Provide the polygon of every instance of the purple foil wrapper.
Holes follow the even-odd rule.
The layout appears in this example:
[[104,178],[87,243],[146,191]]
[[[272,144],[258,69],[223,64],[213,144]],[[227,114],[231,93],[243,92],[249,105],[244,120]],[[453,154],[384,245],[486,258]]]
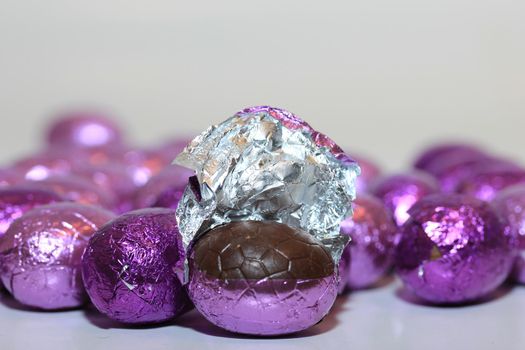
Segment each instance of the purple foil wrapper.
[[513,168],[505,168],[501,169],[484,169],[463,180],[456,188],[457,192],[473,196],[484,201],[491,201],[497,194],[501,190],[519,183],[525,183],[525,170]]
[[47,136],[48,144],[55,147],[66,147],[85,148],[119,144],[122,142],[122,133],[117,125],[103,113],[96,111],[81,110],[65,112],[61,115],[53,122],[49,128]]
[[358,156],[352,155],[351,157],[357,162],[361,170],[361,174],[357,178],[356,182],[356,186],[357,194],[359,195],[368,191],[370,184],[374,182],[381,175],[381,171],[378,165],[374,163],[369,159]]
[[81,151],[77,151],[70,149],[53,149],[21,159],[14,163],[13,169],[19,173],[22,179],[37,181],[44,180],[50,177],[59,176],[63,176],[71,174],[74,169],[81,163],[84,155]]
[[113,218],[113,214],[100,208],[72,203],[56,203],[37,207],[29,211],[13,222],[3,237],[0,241],[0,277],[5,286],[15,299],[25,305],[40,309],[53,310],[81,307],[87,300],[81,277],[81,258],[89,238],[100,226]]
[[505,189],[498,193],[492,202],[493,206],[502,217],[506,219],[512,234],[517,238],[520,252],[517,258],[511,275],[514,281],[518,283],[525,284],[525,184],[518,184]]
[[409,218],[408,210],[419,200],[427,195],[438,192],[439,188],[436,180],[430,175],[420,172],[412,172],[412,173],[387,176],[379,179],[370,186],[370,192],[377,197],[382,200],[385,205],[392,213],[395,221],[397,225],[401,225]]
[[0,188],[13,185],[21,181],[22,177],[22,175],[18,173],[19,172],[15,170],[10,168],[3,168],[5,169],[0,169]]
[[21,183],[31,187],[50,190],[62,196],[67,200],[83,204],[100,206],[114,211],[116,204],[116,198],[113,194],[94,184],[85,178],[70,175],[68,176],[53,176],[41,181],[28,181]]
[[441,304],[470,302],[480,299],[496,289],[508,277],[516,256],[517,248],[516,241],[501,219],[491,207],[482,201],[468,196],[455,194],[435,194],[421,200],[409,210],[410,218],[403,226],[400,240],[396,253],[396,265],[397,271],[405,286],[421,298],[432,303]]
[[358,289],[370,287],[384,276],[392,266],[398,234],[398,230],[389,211],[380,200],[370,195],[360,194],[354,201],[353,216],[341,222],[341,232],[351,237],[351,241],[344,250],[340,264],[340,275],[343,286],[347,286],[352,289]]
[[472,159],[478,157],[484,157],[483,151],[473,145],[458,143],[444,143],[428,147],[418,156],[414,162],[414,168],[426,171],[432,174],[436,171],[438,171],[443,162],[447,162],[451,159]]
[[83,280],[91,300],[97,309],[110,318],[123,323],[134,324],[154,323],[167,321],[178,315],[188,303],[186,293],[177,274],[182,275],[185,254],[174,211],[169,209],[152,208],[130,212],[115,219],[100,229],[90,240],[82,261]]
[[[169,202],[170,198],[176,201],[177,197],[177,193],[181,193],[178,196],[179,201],[188,183],[189,177],[193,176],[194,172],[180,166],[172,165],[165,168],[160,172],[154,176],[142,187],[137,190],[134,196],[134,202],[135,208],[145,208],[159,205],[163,207],[172,207],[176,209],[178,203]],[[157,202],[162,194],[162,203],[157,203]]]

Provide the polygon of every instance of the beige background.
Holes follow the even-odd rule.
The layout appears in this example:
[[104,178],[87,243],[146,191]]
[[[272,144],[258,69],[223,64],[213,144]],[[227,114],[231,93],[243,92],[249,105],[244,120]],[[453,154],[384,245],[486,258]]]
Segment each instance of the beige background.
[[348,148],[373,157],[392,170],[400,170],[423,144],[445,137],[478,141],[498,151],[525,160],[522,150],[525,121],[525,1],[412,0],[330,1],[129,1],[35,1],[1,0],[0,8],[0,160],[7,161],[38,147],[45,120],[58,108],[77,105],[100,105],[114,110],[137,142],[147,144],[186,130],[200,131],[213,122],[218,122],[244,106],[266,104],[284,107],[298,114]]

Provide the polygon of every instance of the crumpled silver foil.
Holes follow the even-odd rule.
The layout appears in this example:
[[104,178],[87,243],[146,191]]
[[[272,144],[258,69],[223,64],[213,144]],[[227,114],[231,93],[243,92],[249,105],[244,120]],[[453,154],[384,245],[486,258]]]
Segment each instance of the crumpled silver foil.
[[208,230],[225,223],[244,220],[275,221],[299,228],[311,234],[331,252],[333,259],[337,263],[348,240],[348,236],[340,234],[340,222],[351,215],[351,203],[354,199],[356,178],[360,172],[358,165],[344,154],[330,139],[314,130],[299,118],[284,110],[265,106],[246,109],[217,125],[212,126],[196,138],[177,156],[175,163],[195,171],[197,176],[191,179],[180,202],[176,213],[185,248]]

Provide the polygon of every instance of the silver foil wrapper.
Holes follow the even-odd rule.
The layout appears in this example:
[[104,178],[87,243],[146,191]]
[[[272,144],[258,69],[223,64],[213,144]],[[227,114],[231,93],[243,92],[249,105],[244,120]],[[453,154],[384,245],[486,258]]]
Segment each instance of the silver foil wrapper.
[[262,221],[271,220],[302,229],[310,234],[329,249],[336,264],[338,263],[349,236],[340,234],[340,222],[351,215],[351,203],[355,197],[355,186],[360,170],[357,164],[345,155],[333,141],[312,129],[308,124],[287,111],[270,107],[253,107],[240,112],[220,124],[211,127],[193,140],[176,158],[175,163],[195,171],[196,176],[191,179],[180,202],[176,213],[185,248],[189,248],[192,242],[211,229],[219,225],[234,221],[255,220]]

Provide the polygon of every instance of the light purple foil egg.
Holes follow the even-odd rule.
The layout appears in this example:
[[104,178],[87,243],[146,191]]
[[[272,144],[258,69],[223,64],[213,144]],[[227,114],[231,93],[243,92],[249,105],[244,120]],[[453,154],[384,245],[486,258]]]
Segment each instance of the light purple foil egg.
[[3,236],[13,221],[22,216],[26,212],[37,206],[57,202],[63,201],[63,198],[54,192],[49,190],[35,188],[31,186],[10,186],[12,187],[0,188],[0,237]]
[[64,176],[68,175],[79,165],[83,158],[83,155],[73,150],[60,150],[56,149],[54,150],[50,150],[18,160],[14,165],[13,169],[18,172],[23,179],[37,181],[46,179],[53,176]]
[[394,219],[397,225],[401,225],[409,218],[408,210],[420,199],[427,195],[438,192],[439,188],[436,180],[430,175],[420,172],[412,172],[412,173],[393,175],[381,178],[374,182],[370,187],[370,192],[381,200],[385,205],[393,214]]
[[435,194],[422,199],[409,211],[410,219],[403,225],[399,244],[396,253],[395,265],[398,273],[407,288],[426,301],[439,304],[472,302],[486,296],[502,284],[509,274],[516,256],[517,248],[516,241],[501,219],[489,205],[478,199],[460,194]]
[[9,168],[2,168],[4,169],[0,169],[0,188],[13,185],[19,182],[23,179],[22,175],[17,171],[13,169]]
[[442,143],[431,146],[427,148],[417,156],[413,164],[414,168],[432,173],[435,169],[439,167],[442,162],[445,162],[449,159],[453,158],[458,159],[467,158],[471,159],[475,157],[483,157],[484,155],[483,151],[476,146],[462,143]]
[[485,157],[476,157],[459,159],[455,158],[452,158],[442,162],[438,168],[433,173],[439,182],[440,186],[442,192],[452,193],[456,190],[460,183],[481,171],[495,171],[518,170],[519,166],[508,160],[485,156]]
[[356,181],[357,193],[359,195],[368,191],[369,185],[381,175],[381,171],[378,165],[373,162],[367,158],[363,158],[359,156],[352,155],[351,157],[357,162],[361,170],[361,172]]
[[519,183],[525,183],[525,170],[518,168],[504,168],[500,169],[482,169],[459,183],[456,189],[456,192],[470,195],[485,201],[491,201],[497,194],[501,190]]
[[55,147],[72,147],[85,148],[109,145],[121,144],[122,140],[122,134],[119,127],[105,114],[99,111],[79,110],[77,111],[69,111],[62,114],[50,125],[47,135],[47,140],[49,145]]
[[[172,202],[171,200],[177,201],[182,193],[183,193],[188,182],[189,177],[194,175],[194,173],[186,168],[175,165],[171,165],[162,170],[161,172],[154,176],[142,187],[137,190],[134,198],[135,208],[145,208],[160,204],[166,207],[176,207],[178,202]],[[157,203],[159,200],[159,196],[163,196],[161,203]]]
[[503,190],[497,194],[492,202],[492,205],[501,216],[506,219],[510,227],[511,232],[517,239],[520,252],[519,256],[517,258],[511,275],[514,281],[525,285],[525,184],[518,184]]
[[13,222],[0,242],[0,277],[4,285],[17,301],[25,305],[40,309],[53,310],[75,308],[83,305],[87,300],[81,277],[81,257],[91,235],[101,226],[113,218],[113,214],[100,208],[73,203],[55,203],[34,208]]
[[212,323],[227,330],[238,333],[257,335],[279,335],[297,332],[308,328],[316,324],[328,313],[334,302],[337,295],[338,279],[330,252],[307,233],[273,221],[240,221],[216,227],[199,239],[193,247],[189,262],[190,270],[188,292],[197,309]]
[[187,296],[179,278],[182,273],[185,255],[174,210],[161,208],[151,208],[130,212],[115,219],[100,229],[90,240],[82,261],[83,280],[92,302],[99,311],[116,321],[131,324],[138,324],[164,322],[177,316],[188,304]]
[[358,289],[370,287],[384,276],[392,268],[398,230],[389,211],[380,200],[370,195],[360,194],[354,202],[352,217],[348,218],[341,223],[341,232],[351,237],[351,241],[344,251],[342,258],[344,268],[340,276],[342,282],[352,289]]
[[74,172],[75,175],[85,178],[89,180],[103,190],[111,194],[116,199],[115,210],[118,213],[123,213],[133,209],[133,196],[136,190],[136,186],[128,171],[118,164],[93,165],[87,164],[77,168]]
[[115,208],[116,199],[113,194],[94,184],[85,178],[70,175],[68,176],[53,176],[41,181],[27,181],[21,184],[43,189],[47,189],[55,192],[67,200],[83,204],[94,205],[100,206],[112,210]]

